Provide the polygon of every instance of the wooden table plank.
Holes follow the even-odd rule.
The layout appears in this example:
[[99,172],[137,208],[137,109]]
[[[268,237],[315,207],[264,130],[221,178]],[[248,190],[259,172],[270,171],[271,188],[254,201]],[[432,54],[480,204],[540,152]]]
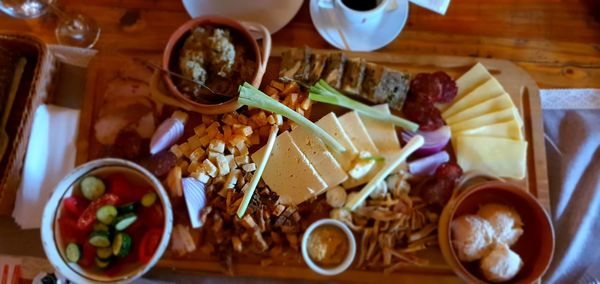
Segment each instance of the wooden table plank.
[[[544,0],[463,0],[452,1],[446,15],[442,16],[411,4],[406,28],[395,41],[381,50],[386,53],[409,54],[435,54],[494,58],[511,60],[531,74],[541,88],[569,88],[600,87],[600,2],[589,0],[576,1]],[[163,48],[171,32],[189,18],[180,1],[172,0],[94,0],[86,1],[66,0],[61,2],[68,12],[78,11],[93,16],[104,30],[96,47],[103,53],[142,52],[155,53]],[[311,23],[307,0],[304,5],[288,26],[273,35],[274,46],[308,46],[316,48],[332,48],[319,35]],[[0,27],[15,30],[34,33],[50,43],[56,43],[53,31],[55,19],[50,17],[34,20],[19,20],[0,14]],[[118,19],[129,9],[141,10],[147,23],[145,30],[135,33],[125,33],[118,27]]]

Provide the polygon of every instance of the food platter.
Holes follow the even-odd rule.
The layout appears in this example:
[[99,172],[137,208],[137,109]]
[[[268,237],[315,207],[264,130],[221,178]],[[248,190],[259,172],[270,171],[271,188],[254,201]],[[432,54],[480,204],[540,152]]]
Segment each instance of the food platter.
[[[481,62],[504,87],[517,107],[524,121],[524,135],[529,144],[527,151],[527,171],[525,180],[516,182],[531,192],[548,211],[549,202],[543,134],[539,97],[539,91],[534,81],[522,70],[509,61],[492,59],[427,55],[411,55],[401,56],[382,53],[348,53],[348,57],[358,57],[411,74],[426,72],[444,71],[454,78],[464,73],[476,63]],[[94,124],[108,83],[130,58],[126,55],[114,56],[104,56],[100,55],[90,63],[87,80],[87,84],[77,147],[77,164],[102,157],[104,153],[101,146],[94,138]],[[405,267],[391,274],[384,274],[378,271],[350,270],[335,277],[336,280],[362,282],[374,280],[388,282],[401,280],[426,282],[452,283],[459,282],[437,248],[432,248],[423,252],[429,261],[429,265],[418,267]],[[310,271],[302,262],[280,264],[274,263],[265,268],[261,267],[259,259],[245,259],[233,263],[233,272],[237,275],[305,279],[328,279]],[[223,268],[219,261],[204,254],[199,250],[184,257],[174,257],[167,253],[158,265],[162,267],[209,272],[222,272]],[[275,49],[272,54],[263,80],[263,84],[277,78],[279,69],[281,49]],[[313,109],[311,115],[317,117],[331,110],[318,104]],[[146,57],[151,60],[160,58],[158,53]]]

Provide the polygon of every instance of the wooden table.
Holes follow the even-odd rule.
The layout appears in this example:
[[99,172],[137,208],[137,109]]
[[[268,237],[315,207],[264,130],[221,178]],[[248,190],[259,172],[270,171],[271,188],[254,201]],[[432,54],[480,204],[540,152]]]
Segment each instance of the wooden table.
[[[395,41],[380,51],[388,53],[407,54],[430,54],[453,55],[507,59],[513,61],[530,73],[541,88],[571,88],[600,87],[600,2],[593,0],[562,1],[558,0],[453,0],[450,5],[446,15],[442,16],[414,5],[410,6],[409,18],[405,29]],[[171,32],[189,18],[179,0],[90,0],[86,1],[60,0],[61,5],[68,11],[78,11],[94,17],[102,27],[102,35],[96,47],[103,53],[155,52],[163,49]],[[332,48],[317,32],[311,23],[307,0],[299,12],[285,28],[273,35],[274,46],[308,46],[318,48]],[[50,43],[55,43],[54,31],[55,21],[52,17],[26,21],[12,18],[2,14],[0,18],[0,28],[34,33]],[[125,33],[119,28],[118,19],[129,9],[140,9],[147,23],[145,30],[134,33]]]
[[[562,1],[555,0],[453,0],[446,15],[442,16],[411,4],[408,22],[403,32],[395,41],[380,51],[390,54],[435,54],[495,58],[511,60],[531,74],[541,88],[573,88],[600,87],[600,3],[594,0]],[[102,29],[102,35],[96,47],[103,54],[155,54],[163,49],[171,32],[189,18],[179,0],[59,0],[68,12],[80,12],[93,16],[99,23]],[[274,46],[308,46],[316,48],[333,48],[317,33],[311,21],[306,2],[296,17],[284,29],[273,35]],[[19,20],[0,13],[0,28],[33,33],[49,43],[55,43],[54,30],[56,19],[50,16],[34,20]],[[134,33],[123,32],[118,25],[119,18],[129,9],[139,9],[148,23],[142,31]]]

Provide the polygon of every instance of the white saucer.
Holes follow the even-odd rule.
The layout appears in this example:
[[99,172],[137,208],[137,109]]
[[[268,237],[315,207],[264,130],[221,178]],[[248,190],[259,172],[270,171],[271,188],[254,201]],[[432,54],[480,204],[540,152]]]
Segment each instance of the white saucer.
[[217,15],[232,18],[238,20],[256,22],[265,26],[269,31],[272,34],[284,27],[295,15],[301,7],[303,0],[254,0],[250,1],[244,0],[181,0],[188,14],[193,18],[209,15]]
[[[392,11],[386,12],[382,18],[379,24],[373,31],[367,34],[340,25],[341,32],[343,33],[348,43],[350,51],[369,52],[384,47],[397,37],[404,27],[408,17],[408,0],[393,0],[397,2],[397,7]],[[335,11],[319,7],[319,0],[310,0],[310,14],[314,25],[319,33],[327,42],[339,49],[346,49],[337,29],[336,30],[332,17],[326,13],[335,13]],[[341,22],[340,16],[337,16],[337,21]]]

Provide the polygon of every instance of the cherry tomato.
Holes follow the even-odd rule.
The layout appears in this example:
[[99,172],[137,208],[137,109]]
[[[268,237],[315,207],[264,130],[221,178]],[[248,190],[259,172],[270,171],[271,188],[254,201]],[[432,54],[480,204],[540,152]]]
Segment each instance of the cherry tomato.
[[92,202],[84,211],[79,218],[77,222],[77,227],[81,230],[86,232],[91,230],[96,220],[96,211],[101,207],[105,205],[115,205],[119,203],[119,197],[113,194],[108,193],[97,199]]
[[150,207],[143,207],[140,211],[140,219],[145,223],[143,224],[150,228],[157,227],[163,227],[164,223],[164,215],[163,210],[161,206],[157,204],[154,205]]
[[108,178],[109,187],[108,188],[108,192],[112,193],[120,198],[120,203],[123,204],[140,201],[145,193],[149,190],[151,190],[151,188],[135,186],[130,183],[125,176],[119,174],[115,174]]
[[63,207],[66,213],[70,214],[71,216],[78,217],[82,215],[89,203],[85,198],[77,195],[73,195],[73,196],[68,197],[63,200]]
[[161,229],[154,228],[149,231],[144,236],[141,241],[138,253],[139,253],[138,258],[140,262],[144,263],[148,263],[154,254],[160,242],[163,233]]
[[90,267],[95,264],[94,263],[94,259],[96,255],[96,248],[88,242],[84,242],[83,247],[83,253],[81,259],[79,260],[79,264],[84,267]]
[[73,242],[77,243],[81,243],[86,241],[86,236],[87,236],[86,232],[79,229],[77,225],[77,219],[68,215],[62,215],[58,220],[59,227],[60,231],[60,235],[62,236],[64,243]]

